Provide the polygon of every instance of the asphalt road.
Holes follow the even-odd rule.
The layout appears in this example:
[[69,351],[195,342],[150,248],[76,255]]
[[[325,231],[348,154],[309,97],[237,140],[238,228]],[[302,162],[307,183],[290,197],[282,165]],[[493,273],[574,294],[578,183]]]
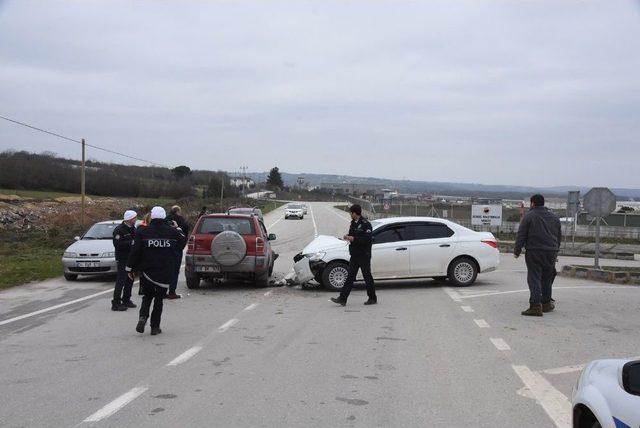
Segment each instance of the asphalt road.
[[[570,395],[582,365],[596,358],[637,356],[640,352],[640,289],[632,286],[614,286],[558,277],[554,293],[558,310],[541,318],[528,318],[518,315],[527,304],[524,262],[503,254],[500,270],[484,275],[470,288],[451,288],[447,283],[432,280],[378,284],[379,305],[365,308],[366,292],[357,289],[344,309],[328,302],[331,292],[286,287],[260,289],[237,283],[212,285],[196,292],[185,290],[183,278],[179,287],[184,299],[165,302],[162,336],[138,335],[134,330],[138,315],[135,310],[119,313],[110,311],[111,278],[67,282],[56,279],[0,292],[0,418],[2,427],[100,426],[173,427],[318,426],[467,427],[471,426],[570,427]],[[281,278],[293,267],[292,257],[317,234],[343,235],[348,226],[347,215],[324,203],[312,203],[312,214],[301,220],[282,220],[282,209],[265,216],[268,229],[279,236],[274,245],[281,256],[276,263],[276,277]]]

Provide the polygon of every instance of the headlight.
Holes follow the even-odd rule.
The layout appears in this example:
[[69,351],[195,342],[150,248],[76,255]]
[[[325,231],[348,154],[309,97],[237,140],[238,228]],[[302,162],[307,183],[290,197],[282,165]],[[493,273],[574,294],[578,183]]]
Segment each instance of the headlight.
[[106,252],[101,255],[102,258],[111,258],[115,257],[115,252]]
[[63,257],[66,258],[74,258],[78,257],[77,254],[78,253],[70,252],[64,252]]
[[321,260],[325,257],[326,253],[324,252],[320,252],[312,254],[311,254],[306,257],[308,257],[310,261],[317,261]]

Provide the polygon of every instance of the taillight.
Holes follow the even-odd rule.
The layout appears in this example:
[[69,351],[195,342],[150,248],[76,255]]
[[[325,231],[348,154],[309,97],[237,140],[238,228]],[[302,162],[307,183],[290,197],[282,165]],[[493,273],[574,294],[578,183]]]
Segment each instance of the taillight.
[[499,248],[498,241],[496,240],[482,240],[482,243],[486,244],[492,247],[493,248],[497,249]]
[[264,240],[260,237],[256,237],[256,253],[259,253],[264,254],[265,250],[265,245]]
[[187,251],[194,251],[195,247],[195,238],[192,234],[189,239],[187,245]]

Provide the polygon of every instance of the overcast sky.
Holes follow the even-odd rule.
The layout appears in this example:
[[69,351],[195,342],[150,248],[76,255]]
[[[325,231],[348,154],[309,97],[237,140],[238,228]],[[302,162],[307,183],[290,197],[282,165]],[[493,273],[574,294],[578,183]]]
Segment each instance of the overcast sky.
[[[640,9],[638,1],[607,0],[491,1],[237,1],[58,1],[0,0],[0,114],[163,164],[234,171],[244,164],[252,171],[264,171],[277,164],[283,171],[342,174],[423,180],[528,185],[599,185],[640,188]],[[62,156],[79,158],[78,146],[0,120],[0,150],[53,151]],[[119,162],[123,159],[89,150],[90,158]]]

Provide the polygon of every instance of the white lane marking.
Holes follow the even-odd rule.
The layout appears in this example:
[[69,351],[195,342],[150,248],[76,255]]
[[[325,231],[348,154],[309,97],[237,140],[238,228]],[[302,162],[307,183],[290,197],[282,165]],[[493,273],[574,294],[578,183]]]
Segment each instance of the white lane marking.
[[501,351],[510,351],[511,349],[509,345],[501,338],[490,338],[490,340],[497,349]]
[[22,315],[12,318],[0,321],[0,326],[38,315],[58,309],[81,302],[109,293],[113,293],[113,289],[109,289],[80,298],[67,302],[56,305],[50,307],[26,314]]
[[465,312],[471,313],[475,311],[474,310],[471,306],[461,306],[461,309]]
[[483,319],[474,319],[474,321],[478,326],[480,328],[490,328],[489,324]]
[[578,365],[566,366],[552,369],[548,369],[543,371],[544,373],[553,375],[569,373],[575,372],[583,370],[586,365],[587,364],[580,364]]
[[[326,207],[327,210],[331,212],[337,216],[342,220],[350,220],[347,216],[346,212],[336,209],[338,208],[332,207]],[[338,213],[342,213],[346,214],[344,216]]]
[[311,215],[312,220],[314,229],[314,237],[317,237],[318,235],[318,231],[316,222],[315,218],[311,204],[309,204],[309,208]]
[[443,291],[455,302],[460,302],[461,297],[459,293],[452,289],[448,287],[442,287]]
[[[576,365],[572,365],[561,367],[543,370],[542,372],[546,374],[556,375],[563,374],[571,373],[581,371],[588,365],[586,364],[578,364]],[[640,356],[633,357],[620,357],[624,359],[635,360],[640,359]]]
[[526,366],[518,366],[512,365],[513,369],[522,381],[558,428],[569,428],[572,426],[571,419],[572,412],[570,403],[567,397],[555,388],[540,374],[532,371]]
[[114,414],[148,390],[148,387],[136,387],[117,398],[84,420],[84,422],[98,422]]
[[272,291],[267,291],[269,292],[264,293],[264,296],[270,296],[272,293]]
[[250,305],[245,308],[244,311],[250,311],[255,309],[258,305],[257,303],[254,303]]
[[268,225],[267,230],[270,230],[271,229],[282,220],[283,220],[284,217],[281,217],[273,223],[269,226]]
[[224,332],[239,322],[239,320],[234,318],[228,321],[218,328],[218,329],[220,332]]
[[176,366],[181,364],[189,360],[190,359],[203,349],[203,347],[201,346],[194,346],[183,353],[167,364],[167,366]]
[[[553,287],[553,290],[570,290],[593,289],[625,289],[637,291],[636,287],[625,286],[603,285],[594,285],[592,286],[573,286],[557,287]],[[488,296],[508,294],[516,293],[529,292],[528,287],[527,289],[517,290],[513,290],[500,292],[480,293],[477,294],[460,296],[463,299]]]

